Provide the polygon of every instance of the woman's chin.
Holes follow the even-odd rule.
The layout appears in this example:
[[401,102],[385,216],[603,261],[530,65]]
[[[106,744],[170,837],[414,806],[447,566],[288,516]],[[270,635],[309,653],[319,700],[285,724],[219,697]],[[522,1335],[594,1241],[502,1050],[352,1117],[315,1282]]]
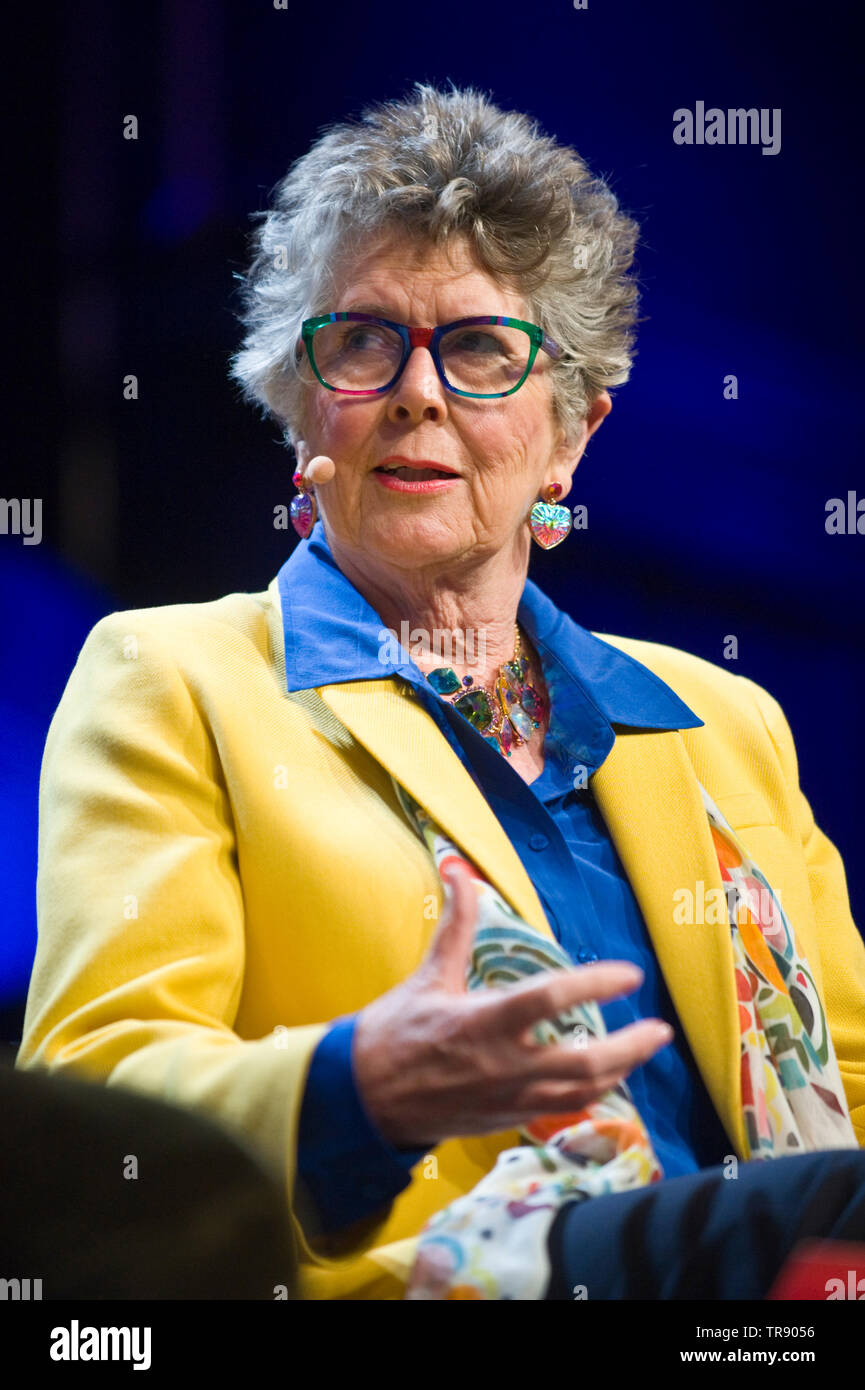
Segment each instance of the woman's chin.
[[447,524],[443,519],[430,516],[401,517],[379,516],[370,525],[371,547],[375,553],[395,563],[420,567],[426,564],[445,561],[462,553],[470,543],[470,537],[461,535],[461,529]]

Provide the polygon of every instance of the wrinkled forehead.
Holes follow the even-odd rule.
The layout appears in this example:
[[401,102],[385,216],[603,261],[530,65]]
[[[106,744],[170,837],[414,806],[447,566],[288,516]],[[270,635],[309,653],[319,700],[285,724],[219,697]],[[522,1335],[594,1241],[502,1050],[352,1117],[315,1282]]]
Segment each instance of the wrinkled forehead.
[[321,312],[354,310],[406,322],[430,325],[475,314],[498,313],[525,318],[528,305],[518,286],[506,277],[493,275],[481,265],[466,235],[450,237],[439,244],[405,229],[384,228],[372,245],[349,245],[336,259],[319,292],[329,301],[320,307]]

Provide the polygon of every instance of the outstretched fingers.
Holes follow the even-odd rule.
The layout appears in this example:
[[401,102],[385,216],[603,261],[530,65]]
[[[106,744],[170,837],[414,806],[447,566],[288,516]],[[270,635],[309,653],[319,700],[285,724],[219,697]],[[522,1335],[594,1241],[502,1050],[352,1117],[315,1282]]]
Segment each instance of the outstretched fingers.
[[546,972],[493,993],[486,1007],[488,1027],[501,1034],[516,1037],[541,1020],[552,1020],[576,1005],[591,1001],[607,1001],[632,992],[642,982],[643,972],[636,966],[624,961],[604,961],[571,969]]

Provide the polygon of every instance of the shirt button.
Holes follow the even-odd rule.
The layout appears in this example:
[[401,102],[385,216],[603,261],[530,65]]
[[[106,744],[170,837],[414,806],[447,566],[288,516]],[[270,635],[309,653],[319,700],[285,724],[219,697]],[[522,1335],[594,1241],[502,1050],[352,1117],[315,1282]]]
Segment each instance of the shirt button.
[[594,951],[587,947],[581,947],[577,952],[577,961],[581,964],[587,964],[598,960],[598,954]]
[[536,832],[531,835],[528,842],[531,849],[537,851],[545,850],[549,845],[549,840],[547,836],[540,832]]

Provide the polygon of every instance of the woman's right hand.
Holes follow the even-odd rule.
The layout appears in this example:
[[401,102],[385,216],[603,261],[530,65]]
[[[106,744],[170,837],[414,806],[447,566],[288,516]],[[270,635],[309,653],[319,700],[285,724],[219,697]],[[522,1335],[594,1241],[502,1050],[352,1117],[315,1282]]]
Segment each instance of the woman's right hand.
[[476,925],[477,897],[472,876],[459,866],[448,878],[452,891],[424,960],[412,975],[364,1008],[357,1017],[352,1056],[355,1081],[365,1110],[384,1138],[396,1147],[422,1148],[452,1136],[491,1133],[519,1127],[542,1115],[574,1113],[598,1098],[672,1039],[673,1033],[660,1019],[646,1019],[579,1046],[538,1043],[531,1026],[588,1000],[605,1001],[632,992],[642,982],[643,971],[629,962],[606,961],[566,970],[546,971],[506,988],[466,989],[466,977]]

